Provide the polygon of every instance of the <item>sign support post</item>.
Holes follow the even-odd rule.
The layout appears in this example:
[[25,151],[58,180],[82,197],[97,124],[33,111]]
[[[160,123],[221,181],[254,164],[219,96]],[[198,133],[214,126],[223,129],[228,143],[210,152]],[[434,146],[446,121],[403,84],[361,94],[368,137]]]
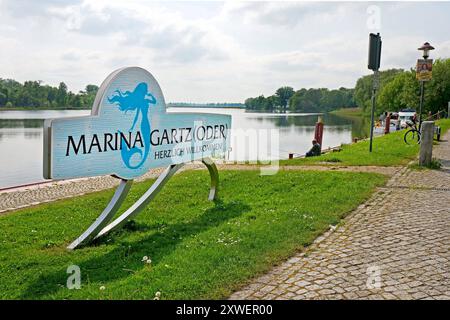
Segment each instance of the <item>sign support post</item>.
[[370,137],[369,152],[372,152],[373,139],[374,123],[374,116],[376,101],[376,94],[378,78],[378,71],[374,71],[373,80],[372,96],[371,101],[371,120]]
[[419,131],[420,131],[422,123],[422,113],[424,98],[424,82],[426,81],[421,80],[420,83],[420,95],[419,112]]
[[420,91],[419,114],[419,131],[421,130],[422,120],[422,115],[424,100],[424,87],[425,81],[430,81],[432,78],[432,68],[433,60],[429,59],[429,51],[436,49],[427,42],[426,42],[417,50],[423,51],[423,59],[418,59],[416,69],[416,77],[420,82]]

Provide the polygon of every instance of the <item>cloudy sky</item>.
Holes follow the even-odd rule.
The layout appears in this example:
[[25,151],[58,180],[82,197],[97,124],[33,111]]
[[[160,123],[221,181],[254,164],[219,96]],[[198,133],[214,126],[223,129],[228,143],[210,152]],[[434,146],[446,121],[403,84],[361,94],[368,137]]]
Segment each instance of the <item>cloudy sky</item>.
[[419,54],[417,47],[427,40],[436,47],[431,57],[450,57],[450,3],[401,2],[397,3],[355,2],[238,2],[200,1],[196,2],[107,0],[64,1],[52,0],[29,1],[23,0],[0,0],[0,78],[12,78],[19,81],[39,79],[52,86],[64,81],[72,91],[82,90],[88,82],[99,85],[109,73],[120,67],[137,65],[148,69],[159,81],[167,101],[206,102],[242,102],[245,98],[261,94],[270,95],[280,86],[288,85],[298,89],[302,87],[353,87],[357,78],[368,73],[367,66],[368,32],[380,32],[383,42],[382,69],[395,67],[408,68],[414,66]]

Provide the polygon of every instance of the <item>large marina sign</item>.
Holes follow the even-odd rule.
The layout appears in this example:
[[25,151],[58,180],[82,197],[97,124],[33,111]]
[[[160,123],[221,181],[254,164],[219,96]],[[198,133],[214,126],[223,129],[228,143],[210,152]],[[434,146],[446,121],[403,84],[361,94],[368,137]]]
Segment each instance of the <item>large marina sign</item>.
[[[185,163],[195,160],[202,160],[209,170],[212,180],[210,199],[215,198],[218,180],[217,169],[210,158],[225,158],[230,146],[231,116],[218,114],[168,112],[160,86],[153,76],[146,70],[136,67],[130,67],[117,70],[107,77],[97,93],[90,116],[46,120],[44,124],[44,177],[48,179],[65,179],[106,175],[112,175],[121,179],[121,183],[109,205],[93,225],[68,248],[74,248],[104,234],[121,225],[141,210],[156,194],[170,177]],[[143,175],[151,168],[168,167],[165,171],[145,194],[129,209],[113,222],[107,225],[117,211],[127,194],[133,179]]]
[[110,174],[125,179],[133,179],[146,173],[149,169],[196,160],[208,157],[222,157],[229,149],[228,133],[231,125],[231,115],[192,113],[167,113],[163,94],[155,78],[143,68],[132,67],[115,71],[103,83],[96,97],[90,116],[46,120],[44,127],[44,177],[48,179],[61,179],[105,175]]

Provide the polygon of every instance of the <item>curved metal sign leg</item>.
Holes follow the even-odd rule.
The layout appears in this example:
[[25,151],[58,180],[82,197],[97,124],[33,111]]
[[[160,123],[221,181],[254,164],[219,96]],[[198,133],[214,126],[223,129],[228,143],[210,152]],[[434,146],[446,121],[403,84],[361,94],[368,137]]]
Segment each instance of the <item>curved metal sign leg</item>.
[[210,174],[211,180],[211,184],[210,191],[208,199],[211,201],[215,200],[217,197],[219,181],[219,177],[218,170],[214,162],[209,158],[203,158],[202,161],[205,165],[207,168]]
[[[168,167],[158,178],[152,185],[134,204],[111,223],[109,222],[120,207],[129,191],[133,180],[122,180],[113,197],[108,205],[102,213],[97,219],[81,236],[68,246],[69,249],[74,249],[82,245],[87,243],[93,239],[96,239],[124,225],[127,221],[131,219],[144,209],[147,204],[152,200],[168,181],[184,164],[173,164]],[[208,169],[211,179],[211,185],[208,199],[212,201],[216,199],[217,195],[219,179],[218,170],[214,162],[209,158],[203,158],[202,162]]]
[[[145,208],[145,207],[156,195],[163,187],[166,183],[184,164],[175,164],[168,167],[158,178],[140,199],[133,204],[130,208],[102,230],[98,234],[95,238],[98,238],[112,231],[121,227],[125,223],[136,215]],[[207,167],[211,177],[211,186],[209,196],[209,200],[213,200],[217,198],[217,192],[219,180],[218,170],[214,162],[209,158],[205,158],[201,160]]]
[[74,249],[85,244],[89,242],[97,235],[99,231],[103,229],[105,225],[107,225],[116,213],[125,199],[131,187],[133,180],[124,180],[122,179],[114,194],[112,198],[107,206],[101,214],[96,220],[83,234],[70,244],[67,248],[70,249]]
[[145,208],[145,207],[156,195],[173,175],[179,169],[184,165],[182,164],[175,164],[170,166],[165,170],[145,193],[127,210],[111,223],[102,229],[95,238],[100,237],[120,227],[130,219],[137,215],[141,211]]

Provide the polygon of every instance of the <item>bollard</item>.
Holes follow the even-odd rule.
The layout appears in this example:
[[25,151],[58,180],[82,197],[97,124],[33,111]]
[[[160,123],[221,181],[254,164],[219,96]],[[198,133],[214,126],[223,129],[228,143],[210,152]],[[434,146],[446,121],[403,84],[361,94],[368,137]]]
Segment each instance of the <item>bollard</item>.
[[421,140],[420,145],[419,166],[426,166],[430,165],[432,158],[432,151],[434,132],[434,121],[424,121],[421,126]]
[[289,159],[293,159],[294,155],[293,153],[289,153]]
[[448,102],[448,109],[447,118],[450,119],[450,102]]
[[315,128],[314,139],[319,143],[321,147],[322,146],[323,132],[324,125],[322,121],[322,119],[319,115],[318,119],[317,124],[316,122]]
[[384,134],[389,134],[390,130],[390,113],[388,113],[387,117],[385,119],[385,125]]

